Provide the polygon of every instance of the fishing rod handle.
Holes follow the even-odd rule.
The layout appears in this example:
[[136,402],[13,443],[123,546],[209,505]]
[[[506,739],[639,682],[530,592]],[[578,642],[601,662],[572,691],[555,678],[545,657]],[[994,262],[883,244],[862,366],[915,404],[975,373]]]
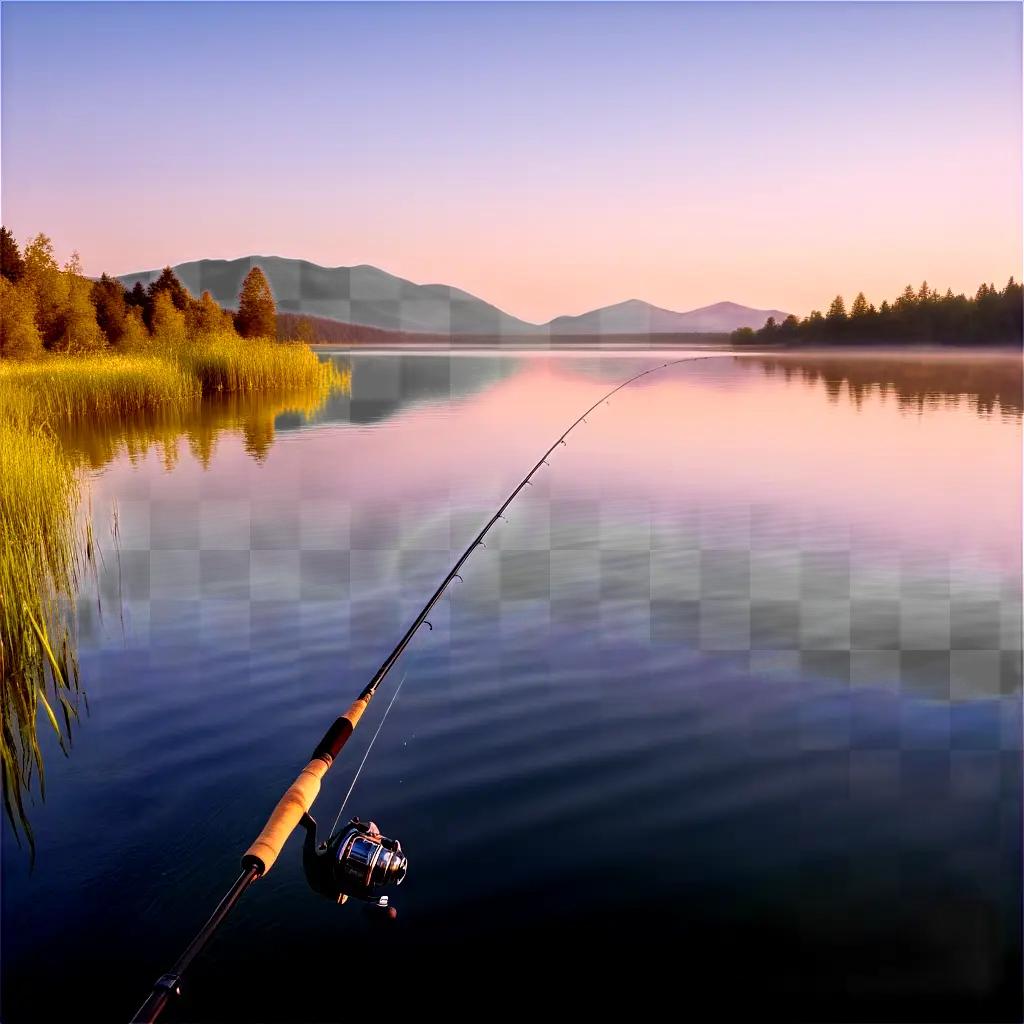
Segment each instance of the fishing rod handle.
[[330,764],[321,758],[315,756],[303,769],[278,802],[259,835],[242,857],[242,867],[255,866],[262,876],[272,867],[285,843],[298,824],[304,813],[308,811],[319,792],[322,778]]
[[266,874],[274,864],[287,840],[298,825],[304,814],[308,813],[320,790],[321,780],[358,723],[369,702],[369,697],[356,700],[345,713],[334,723],[317,748],[313,756],[278,802],[259,835],[242,857],[242,868],[255,867],[260,875]]

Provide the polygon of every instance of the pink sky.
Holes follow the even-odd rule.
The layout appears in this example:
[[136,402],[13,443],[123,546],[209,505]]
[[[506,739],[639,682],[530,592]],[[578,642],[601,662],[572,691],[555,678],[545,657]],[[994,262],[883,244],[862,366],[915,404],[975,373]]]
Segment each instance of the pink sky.
[[1021,272],[1021,99],[1020,4],[400,5],[3,5],[3,217],[20,240],[42,229],[52,236],[61,259],[78,248],[87,271],[122,273],[195,259],[256,254],[299,257],[330,266],[369,263],[414,281],[455,284],[527,320],[542,321],[635,297],[680,310],[724,300],[803,313],[861,289],[875,302],[895,296],[908,281],[973,293],[982,280],[1000,284]]

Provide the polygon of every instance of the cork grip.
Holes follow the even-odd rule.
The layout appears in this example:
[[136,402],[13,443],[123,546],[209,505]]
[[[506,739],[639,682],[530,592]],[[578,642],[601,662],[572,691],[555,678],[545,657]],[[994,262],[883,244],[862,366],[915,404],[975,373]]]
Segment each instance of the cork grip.
[[255,863],[263,875],[270,870],[284,845],[304,814],[308,812],[319,792],[321,780],[358,723],[369,703],[371,697],[363,697],[356,700],[328,731],[309,762],[279,801],[260,834],[242,858],[243,867]]
[[309,810],[320,790],[320,783],[329,766],[327,761],[316,756],[308,763],[277,804],[262,831],[243,856],[243,865],[256,861],[262,869],[261,874],[268,872],[273,865],[285,843],[298,824],[304,813]]
[[369,697],[363,697],[354,701],[345,713],[344,717],[350,722],[354,730],[367,707],[370,699]]

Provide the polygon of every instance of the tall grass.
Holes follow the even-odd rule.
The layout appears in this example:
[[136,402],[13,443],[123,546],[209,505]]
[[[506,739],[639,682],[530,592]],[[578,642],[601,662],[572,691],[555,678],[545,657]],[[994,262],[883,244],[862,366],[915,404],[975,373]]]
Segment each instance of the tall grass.
[[44,793],[43,763],[37,731],[42,717],[65,750],[78,706],[79,684],[73,632],[73,608],[81,572],[94,561],[91,525],[78,519],[81,485],[76,466],[104,464],[126,445],[130,455],[146,451],[151,443],[162,444],[168,465],[176,458],[178,439],[184,435],[206,465],[218,435],[225,430],[241,430],[249,453],[261,459],[273,439],[275,415],[287,410],[312,412],[335,387],[345,387],[349,381],[305,346],[260,340],[243,340],[226,331],[148,352],[46,357],[23,362],[0,358],[0,712],[3,801],[17,836],[20,825],[32,846],[32,835],[24,805],[36,779]]
[[335,368],[328,362],[323,362],[306,345],[259,339],[242,339],[228,332],[203,336],[174,348],[173,357],[192,377],[200,382],[203,393],[252,391],[273,388],[306,389],[328,389],[340,382]]
[[148,354],[101,354],[89,356],[53,356],[27,361],[0,360],[0,390],[16,388],[27,393],[18,404],[30,403],[29,414],[37,420],[57,424],[79,421],[104,422],[171,407],[185,408],[203,395],[271,390],[307,391],[322,399],[331,388],[343,384],[342,379],[331,362],[322,362],[307,346],[259,339],[242,339],[232,333],[209,334]]
[[54,433],[31,418],[24,396],[0,387],[0,688],[2,783],[4,806],[13,825],[22,825],[31,847],[32,835],[23,802],[35,775],[45,795],[45,781],[37,728],[41,713],[65,750],[78,706],[78,675],[70,619],[61,603],[73,600],[82,564],[93,556],[90,538],[75,525],[80,484]]
[[201,395],[200,383],[179,364],[155,355],[102,354],[93,356],[55,356],[26,362],[0,361],[0,390],[15,388],[24,393],[18,402],[36,422],[58,423],[117,419],[171,404],[179,405],[196,401]]

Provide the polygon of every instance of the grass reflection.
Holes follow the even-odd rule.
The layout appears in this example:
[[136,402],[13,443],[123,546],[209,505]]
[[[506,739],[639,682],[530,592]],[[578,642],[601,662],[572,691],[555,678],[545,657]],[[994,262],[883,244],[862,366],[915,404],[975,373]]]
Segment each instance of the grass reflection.
[[210,467],[219,440],[227,436],[242,436],[246,452],[259,461],[265,459],[276,437],[275,421],[284,414],[296,414],[309,419],[315,417],[332,393],[350,394],[351,372],[345,369],[334,387],[263,392],[235,392],[214,394],[200,400],[140,411],[134,415],[64,423],[56,429],[64,449],[73,460],[95,470],[105,466],[122,453],[134,463],[156,449],[168,470],[177,464],[182,440],[205,469]]
[[178,462],[182,439],[204,468],[211,466],[219,440],[228,435],[241,436],[246,452],[261,462],[274,443],[276,418],[287,413],[313,418],[334,392],[350,392],[351,374],[347,367],[334,367],[337,371],[304,388],[215,392],[205,397],[187,391],[164,402],[112,403],[107,408],[90,408],[88,415],[60,415],[61,406],[45,393],[47,415],[40,415],[40,395],[15,383],[0,392],[0,677],[0,748],[3,800],[16,837],[26,836],[30,851],[34,847],[26,802],[37,792],[46,795],[40,730],[51,730],[66,754],[81,705],[74,604],[84,575],[94,570],[98,556],[96,536],[88,509],[88,471],[100,469],[122,455],[135,462],[156,449],[168,470]]

